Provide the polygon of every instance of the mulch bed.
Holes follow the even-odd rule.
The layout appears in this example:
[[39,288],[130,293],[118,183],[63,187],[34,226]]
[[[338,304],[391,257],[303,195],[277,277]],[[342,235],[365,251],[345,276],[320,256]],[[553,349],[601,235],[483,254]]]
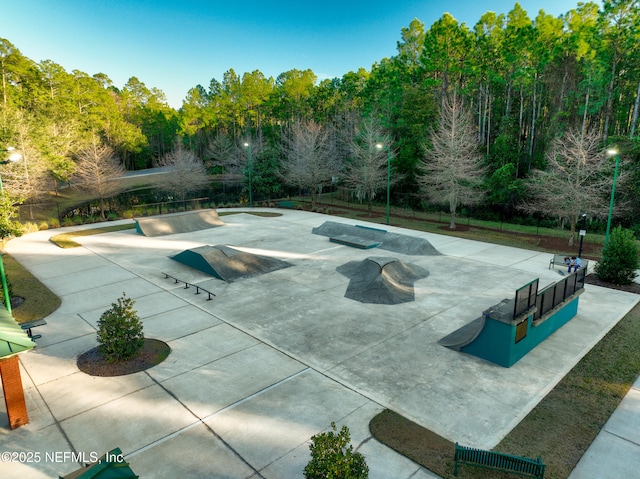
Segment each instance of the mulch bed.
[[127,375],[146,370],[162,362],[170,353],[170,347],[161,340],[145,338],[143,346],[134,357],[129,360],[110,363],[105,360],[99,352],[98,347],[92,349],[79,356],[77,360],[77,366],[83,372],[92,376],[109,377]]

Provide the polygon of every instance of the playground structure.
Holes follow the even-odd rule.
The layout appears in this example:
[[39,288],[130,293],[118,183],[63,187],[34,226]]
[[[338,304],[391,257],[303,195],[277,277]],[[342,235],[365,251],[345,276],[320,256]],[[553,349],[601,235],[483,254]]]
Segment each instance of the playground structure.
[[145,236],[151,237],[198,231],[224,225],[216,210],[209,209],[190,212],[166,215],[141,218],[134,218],[137,232]]
[[518,289],[513,299],[505,299],[483,312],[482,316],[440,340],[439,344],[455,350],[474,355],[505,367],[510,367],[570,320],[577,314],[579,297],[584,291],[586,268],[583,267],[559,281],[551,284],[538,292],[539,279],[534,280]]

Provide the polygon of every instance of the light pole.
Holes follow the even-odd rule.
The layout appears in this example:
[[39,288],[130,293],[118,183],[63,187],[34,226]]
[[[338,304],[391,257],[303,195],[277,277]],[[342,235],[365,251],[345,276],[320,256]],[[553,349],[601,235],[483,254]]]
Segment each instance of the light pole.
[[586,235],[586,213],[582,213],[582,228],[579,233],[580,235],[580,243],[578,255],[578,258],[582,258],[584,236]]
[[375,145],[379,149],[385,148],[387,152],[387,188],[386,209],[386,224],[389,225],[390,221],[390,159],[391,155],[389,146],[379,143]]
[[[4,267],[2,256],[0,253],[0,275],[4,298],[5,303],[7,311],[12,315],[12,310],[10,300],[10,295],[8,289],[8,284]],[[19,161],[23,156],[13,147],[8,147],[5,151],[9,152],[9,157],[0,163],[1,164],[5,164]],[[0,176],[0,195],[4,196],[4,192],[3,188],[1,174]]]
[[607,245],[610,232],[613,211],[615,191],[618,172],[619,162],[619,153],[617,149],[613,148],[606,151],[609,156],[615,156],[615,161],[614,174],[611,193],[610,203],[608,215],[606,231],[605,238],[605,246]]
[[252,196],[252,176],[251,155],[251,147],[250,143],[246,142],[245,141],[244,145],[248,150],[248,168],[249,190],[249,201],[250,207],[251,209],[253,205]]

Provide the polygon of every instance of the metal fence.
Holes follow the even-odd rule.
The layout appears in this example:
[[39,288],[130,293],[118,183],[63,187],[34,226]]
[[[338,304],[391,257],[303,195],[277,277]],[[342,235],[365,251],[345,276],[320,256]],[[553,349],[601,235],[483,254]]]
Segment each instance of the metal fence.
[[584,288],[587,268],[583,267],[559,281],[546,287],[538,293],[536,301],[537,310],[533,319],[534,321],[538,320],[580,290]]

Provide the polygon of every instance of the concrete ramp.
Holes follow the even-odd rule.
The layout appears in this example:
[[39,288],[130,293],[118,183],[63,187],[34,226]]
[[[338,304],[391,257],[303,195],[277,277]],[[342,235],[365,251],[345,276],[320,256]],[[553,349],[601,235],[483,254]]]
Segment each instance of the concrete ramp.
[[172,257],[172,259],[201,271],[224,281],[231,282],[240,279],[257,276],[292,266],[290,263],[271,257],[244,252],[225,245],[217,245],[215,246],[204,246],[186,250]]
[[320,226],[312,229],[312,233],[333,238],[348,237],[352,238],[352,242],[371,243],[379,243],[378,248],[403,254],[412,255],[424,255],[428,256],[440,254],[426,239],[389,232],[385,230],[374,228],[327,221]]
[[386,304],[399,304],[414,301],[415,297],[413,285],[415,281],[425,278],[429,275],[428,271],[419,266],[405,263],[395,258],[370,257],[360,261],[353,261],[338,267],[336,271],[349,278],[350,282],[345,293],[345,297],[363,303]]
[[135,218],[137,232],[150,237],[198,231],[210,228],[225,225],[215,210],[209,209],[168,215],[140,218]]
[[481,316],[438,341],[440,345],[447,347],[456,351],[461,351],[466,346],[474,342],[478,337],[484,328],[486,321],[486,316]]

